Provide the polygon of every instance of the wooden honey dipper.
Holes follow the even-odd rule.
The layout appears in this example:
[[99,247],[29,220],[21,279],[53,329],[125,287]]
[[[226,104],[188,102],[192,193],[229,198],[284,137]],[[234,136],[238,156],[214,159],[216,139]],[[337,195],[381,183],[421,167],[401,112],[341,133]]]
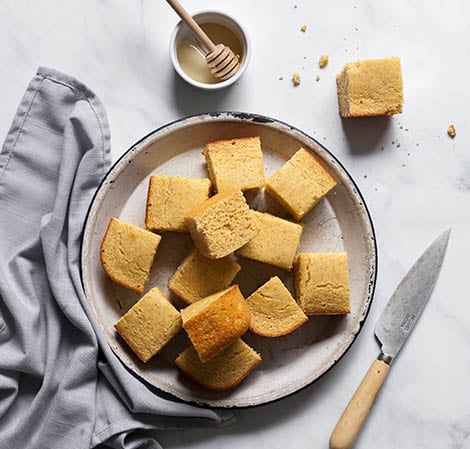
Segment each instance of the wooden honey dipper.
[[191,30],[198,41],[206,52],[205,59],[212,74],[217,78],[223,81],[232,77],[238,70],[240,66],[239,57],[227,46],[221,43],[216,45],[201,28],[191,16],[183,7],[178,0],[167,0],[168,3],[175,11]]

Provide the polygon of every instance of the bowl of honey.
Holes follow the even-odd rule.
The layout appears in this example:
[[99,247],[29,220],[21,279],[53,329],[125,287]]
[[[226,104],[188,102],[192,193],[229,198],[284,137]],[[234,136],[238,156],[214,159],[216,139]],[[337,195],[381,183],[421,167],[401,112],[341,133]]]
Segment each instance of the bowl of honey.
[[220,80],[212,74],[205,60],[205,51],[186,24],[182,20],[177,24],[170,37],[170,57],[175,70],[181,78],[191,85],[200,89],[211,91],[219,90],[234,84],[245,72],[251,56],[251,46],[247,34],[239,21],[224,13],[216,11],[204,11],[191,15],[194,19],[215,44],[221,43],[229,47],[239,59],[240,66],[237,72],[227,80]]

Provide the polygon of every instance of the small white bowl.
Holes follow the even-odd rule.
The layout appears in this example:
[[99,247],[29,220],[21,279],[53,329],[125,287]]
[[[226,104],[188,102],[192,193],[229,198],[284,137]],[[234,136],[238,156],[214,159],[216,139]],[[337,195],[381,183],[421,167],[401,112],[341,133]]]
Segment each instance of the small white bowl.
[[216,23],[224,26],[232,31],[241,44],[243,55],[240,63],[240,67],[236,74],[227,80],[214,83],[206,83],[195,80],[186,73],[181,66],[177,56],[177,49],[180,42],[185,39],[194,40],[193,35],[185,23],[181,21],[177,24],[172,33],[170,39],[170,57],[175,70],[183,80],[195,87],[208,91],[216,91],[234,84],[242,75],[245,71],[251,58],[251,45],[247,34],[245,30],[239,22],[227,14],[217,11],[202,11],[192,15],[197,24],[212,23]]

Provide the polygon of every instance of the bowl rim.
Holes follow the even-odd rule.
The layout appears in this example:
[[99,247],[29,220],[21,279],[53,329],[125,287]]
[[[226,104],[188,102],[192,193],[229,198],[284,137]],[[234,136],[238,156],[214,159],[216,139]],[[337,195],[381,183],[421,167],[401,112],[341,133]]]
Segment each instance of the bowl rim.
[[189,84],[202,90],[211,91],[216,91],[222,89],[231,85],[238,81],[246,69],[251,59],[251,42],[245,28],[239,21],[229,14],[218,10],[200,10],[191,15],[196,21],[202,17],[206,16],[221,17],[235,26],[239,31],[240,42],[244,50],[244,55],[239,69],[235,75],[228,79],[220,82],[210,84],[198,81],[190,77],[182,68],[179,62],[176,51],[176,44],[178,35],[188,26],[181,20],[175,26],[170,36],[169,47],[170,58],[173,66],[178,75]]

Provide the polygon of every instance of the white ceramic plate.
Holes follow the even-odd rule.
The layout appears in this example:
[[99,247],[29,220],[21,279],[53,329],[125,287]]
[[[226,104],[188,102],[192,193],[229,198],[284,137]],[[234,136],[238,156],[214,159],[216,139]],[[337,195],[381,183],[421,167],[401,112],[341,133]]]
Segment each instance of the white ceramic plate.
[[[353,180],[334,155],[304,133],[282,122],[254,114],[226,112],[193,116],[167,125],[154,131],[130,148],[109,172],[97,192],[87,218],[82,249],[82,273],[85,290],[101,329],[114,352],[131,370],[154,386],[183,400],[216,407],[242,407],[262,404],[282,398],[307,386],[329,370],[353,343],[366,318],[375,287],[377,250],[373,226],[363,198]],[[227,392],[211,392],[198,387],[177,370],[174,359],[187,342],[183,332],[147,364],[142,364],[115,332],[113,325],[138,299],[138,295],[108,280],[100,264],[99,248],[110,218],[116,217],[144,227],[145,205],[149,176],[156,173],[189,177],[208,177],[201,150],[208,141],[255,135],[261,136],[266,176],[268,177],[302,146],[314,152],[328,168],[339,184],[303,219],[304,229],[300,252],[348,251],[349,261],[352,313],[346,316],[311,317],[308,322],[290,335],[274,339],[259,337],[249,332],[242,338],[262,355],[263,361],[237,388]],[[146,291],[156,285],[167,293],[167,280],[192,246],[191,238],[185,234],[168,233],[163,235]],[[293,293],[292,272],[240,258],[242,269],[235,281],[246,296],[274,275],[281,276]],[[283,211],[262,192],[248,192],[247,198],[253,208],[283,215]],[[169,296],[173,302],[181,305],[173,294]]]

